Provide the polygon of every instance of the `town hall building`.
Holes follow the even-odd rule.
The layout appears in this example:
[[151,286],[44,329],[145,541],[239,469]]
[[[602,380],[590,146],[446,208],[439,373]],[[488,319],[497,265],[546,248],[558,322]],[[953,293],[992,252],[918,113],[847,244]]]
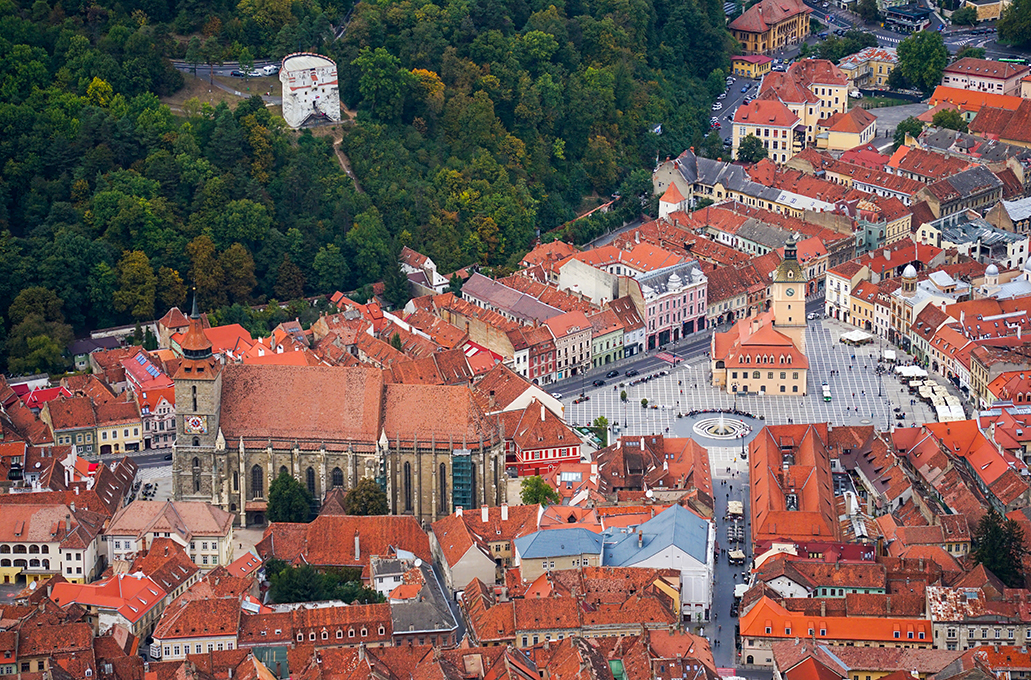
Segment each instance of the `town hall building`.
[[362,478],[373,478],[385,489],[392,514],[408,514],[427,524],[460,508],[501,505],[505,500],[503,440],[498,422],[481,412],[468,386],[386,384],[381,371],[366,367],[223,365],[212,355],[212,344],[203,333],[196,308],[181,344],[184,358],[174,378],[177,408],[173,468],[174,499],[178,501],[205,501],[235,515],[242,526],[265,524],[268,490],[275,477],[285,470],[304,485],[318,502],[333,488],[350,489]]
[[808,363],[806,355],[805,276],[797,260],[796,241],[792,239],[785,244],[784,259],[774,272],[771,290],[771,310],[740,320],[727,332],[713,334],[711,341],[711,362],[712,384],[731,393],[789,395],[806,395]]

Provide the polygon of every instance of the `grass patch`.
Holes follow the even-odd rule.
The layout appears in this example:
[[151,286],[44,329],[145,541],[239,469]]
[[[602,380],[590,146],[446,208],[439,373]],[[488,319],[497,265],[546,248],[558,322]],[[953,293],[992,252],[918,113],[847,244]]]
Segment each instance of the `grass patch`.
[[876,96],[878,97],[866,97],[862,99],[850,99],[850,108],[857,105],[865,109],[880,108],[897,106],[910,104],[914,102],[888,97]]

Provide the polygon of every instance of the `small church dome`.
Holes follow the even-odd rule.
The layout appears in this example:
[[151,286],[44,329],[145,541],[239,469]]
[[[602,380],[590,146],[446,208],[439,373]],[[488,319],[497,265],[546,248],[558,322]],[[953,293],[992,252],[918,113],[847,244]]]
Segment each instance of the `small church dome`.
[[903,275],[904,278],[917,278],[917,272],[915,268],[912,264],[908,264],[904,270]]
[[987,276],[999,276],[999,269],[994,263],[989,265],[986,269],[985,274]]

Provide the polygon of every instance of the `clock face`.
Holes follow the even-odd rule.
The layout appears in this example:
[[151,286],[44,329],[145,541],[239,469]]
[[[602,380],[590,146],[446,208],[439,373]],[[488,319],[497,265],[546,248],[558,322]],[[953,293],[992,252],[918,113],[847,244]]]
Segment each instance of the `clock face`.
[[207,427],[206,416],[200,416],[194,415],[192,416],[184,416],[184,429],[186,433],[193,434],[207,434]]
[[795,292],[794,288],[786,288],[786,293],[789,297],[794,295],[796,293]]

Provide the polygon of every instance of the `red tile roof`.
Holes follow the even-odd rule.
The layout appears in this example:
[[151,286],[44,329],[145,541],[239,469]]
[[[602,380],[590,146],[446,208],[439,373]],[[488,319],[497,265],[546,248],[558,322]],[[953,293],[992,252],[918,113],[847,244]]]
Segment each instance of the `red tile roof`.
[[876,117],[860,107],[857,106],[848,111],[836,113],[818,124],[820,128],[827,128],[832,131],[837,132],[856,134],[861,133],[875,123]]
[[1008,80],[1021,74],[1027,74],[1028,66],[977,58],[965,57],[954,62],[945,67],[944,73],[958,74],[975,76],[979,78]]
[[781,23],[799,14],[808,14],[812,11],[798,0],[761,0],[728,25],[732,31],[738,31],[756,33],[766,32],[771,27]]
[[800,119],[780,101],[757,99],[749,103],[740,106],[735,110],[734,123],[739,124],[780,127],[793,127],[798,124]]
[[413,516],[357,516],[321,515],[309,524],[271,523],[255,549],[263,559],[277,558],[292,564],[309,564],[317,566],[366,567],[372,555],[391,556],[398,550],[406,550],[427,561],[432,560],[428,537]]

